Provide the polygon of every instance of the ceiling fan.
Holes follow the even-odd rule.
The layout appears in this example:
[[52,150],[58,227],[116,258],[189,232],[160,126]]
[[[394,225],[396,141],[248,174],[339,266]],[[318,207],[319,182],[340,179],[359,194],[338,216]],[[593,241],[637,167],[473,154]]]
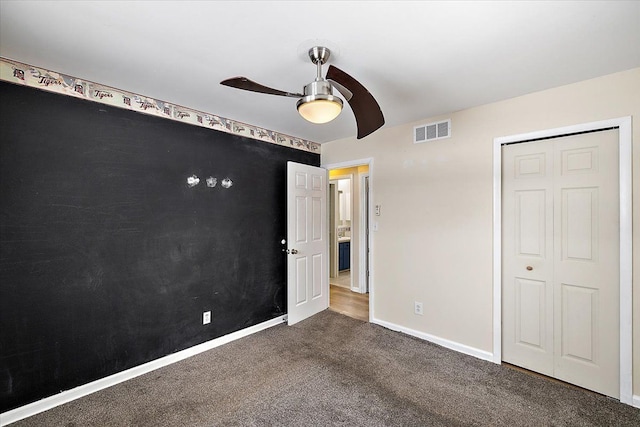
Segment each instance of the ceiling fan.
[[245,77],[236,77],[227,79],[221,82],[222,85],[244,90],[274,95],[299,98],[296,105],[301,116],[310,122],[319,124],[329,122],[338,116],[342,110],[343,102],[339,97],[333,95],[332,87],[342,94],[349,104],[355,116],[357,125],[357,139],[361,139],[370,134],[384,125],[384,117],[378,103],[366,88],[352,77],[333,65],[329,65],[326,78],[322,78],[322,65],[326,63],[330,56],[330,49],[318,46],[310,49],[308,53],[311,60],[317,67],[317,77],[314,81],[304,86],[303,93],[293,93],[270,88],[250,80]]

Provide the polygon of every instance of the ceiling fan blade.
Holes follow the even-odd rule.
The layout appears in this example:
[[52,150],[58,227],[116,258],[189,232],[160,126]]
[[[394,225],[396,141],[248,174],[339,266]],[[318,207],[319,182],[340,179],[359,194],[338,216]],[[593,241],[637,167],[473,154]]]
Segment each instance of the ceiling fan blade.
[[356,119],[357,127],[357,139],[361,139],[375,131],[385,124],[384,117],[378,103],[366,88],[351,76],[334,66],[330,65],[327,72],[326,79],[337,83],[350,91],[353,95],[348,101],[352,109]]
[[234,77],[222,81],[220,84],[231,87],[244,90],[261,93],[274,95],[292,97],[299,98],[305,96],[298,93],[292,93],[270,88],[250,80],[245,77]]

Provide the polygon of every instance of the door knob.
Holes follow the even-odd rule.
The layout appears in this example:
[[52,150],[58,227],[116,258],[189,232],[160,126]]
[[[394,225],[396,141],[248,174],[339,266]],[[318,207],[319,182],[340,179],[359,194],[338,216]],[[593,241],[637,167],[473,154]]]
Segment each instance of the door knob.
[[525,268],[529,271],[533,270],[533,267],[532,266],[528,266]]
[[287,249],[287,254],[296,254],[299,252],[295,249]]

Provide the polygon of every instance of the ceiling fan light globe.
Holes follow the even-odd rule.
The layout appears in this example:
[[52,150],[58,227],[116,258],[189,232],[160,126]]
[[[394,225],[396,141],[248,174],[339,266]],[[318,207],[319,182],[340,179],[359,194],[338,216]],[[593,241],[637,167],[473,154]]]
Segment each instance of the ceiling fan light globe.
[[340,98],[329,95],[312,95],[301,98],[298,102],[297,108],[300,115],[306,120],[312,123],[319,124],[327,123],[335,119],[341,112],[343,104]]

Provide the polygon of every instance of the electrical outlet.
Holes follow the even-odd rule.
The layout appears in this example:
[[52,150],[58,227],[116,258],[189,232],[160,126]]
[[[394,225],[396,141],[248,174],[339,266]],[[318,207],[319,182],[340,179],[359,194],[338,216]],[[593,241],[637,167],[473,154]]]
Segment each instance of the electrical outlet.
[[414,313],[417,315],[423,315],[423,304],[424,303],[415,301],[414,304]]
[[208,324],[211,322],[211,311],[207,311],[203,313],[203,325]]

